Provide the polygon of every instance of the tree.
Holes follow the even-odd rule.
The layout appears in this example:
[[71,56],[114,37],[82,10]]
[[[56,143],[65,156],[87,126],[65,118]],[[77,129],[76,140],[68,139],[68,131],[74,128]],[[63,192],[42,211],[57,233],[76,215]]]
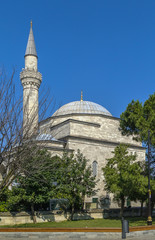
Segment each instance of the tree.
[[[20,172],[18,176],[18,181],[17,185],[13,187],[9,194],[8,203],[7,201],[9,210],[13,210],[15,209],[20,210],[22,205],[23,206],[27,206],[28,209],[31,209],[31,211],[34,223],[36,223],[36,219],[35,212],[36,205],[46,203],[54,196],[51,196],[52,191],[52,187],[54,187],[53,183],[55,179],[55,174],[57,170],[58,162],[55,162],[56,158],[51,158],[50,153],[45,150],[38,150],[35,155],[31,158],[32,157],[27,157],[26,162],[27,160],[27,164],[25,166],[24,173],[23,171],[21,175]],[[36,172],[35,164],[37,164],[38,168]]]
[[95,188],[96,182],[95,177],[92,176],[92,173],[91,166],[88,166],[88,161],[79,150],[78,150],[77,154],[69,154],[65,152],[62,157],[60,167],[57,173],[56,179],[57,185],[55,189],[56,190],[55,195],[58,198],[65,198],[69,200],[71,207],[71,219],[72,221],[73,217],[75,211],[75,207],[79,209],[79,204],[83,207],[85,197],[94,195],[96,191],[94,188]]
[[[7,77],[3,70],[0,74],[0,175],[2,175],[2,180],[0,183],[0,193],[4,191],[4,189],[8,187],[17,176],[19,172],[23,172],[25,168],[24,159],[26,159],[28,155],[33,157],[37,153],[38,149],[44,146],[45,148],[45,143],[41,144],[42,143],[37,144],[35,136],[33,131],[28,140],[27,134],[31,128],[31,124],[33,119],[27,127],[27,133],[26,130],[23,134],[23,121],[22,116],[23,108],[22,97],[17,95],[15,90],[14,75],[14,71],[11,77]],[[44,117],[50,105],[51,105],[51,101],[49,97],[48,99],[49,94],[44,88],[44,92],[40,99],[40,121]],[[35,165],[35,169],[37,172],[37,165]],[[34,113],[33,116],[35,118]]]
[[107,163],[105,167],[103,168],[103,172],[105,180],[105,190],[110,192],[114,194],[114,198],[118,201],[121,201],[121,216],[123,216],[124,206],[126,197],[129,197],[129,199],[134,201],[138,199],[138,195],[146,191],[146,179],[142,174],[143,171],[141,163],[136,161],[136,155],[130,155],[127,149],[128,147],[125,145],[121,144],[115,148],[113,157],[109,159],[107,159]]
[[120,129],[123,135],[132,135],[134,139],[138,140],[136,141],[142,141],[147,147],[148,141],[148,129],[150,132],[151,154],[152,162],[154,165],[155,159],[155,93],[151,95],[150,95],[149,99],[144,102],[144,104],[140,103],[137,99],[137,101],[132,100],[132,102],[128,104],[128,105],[125,111],[121,114],[120,119]]
[[125,111],[121,114],[120,119],[120,127],[123,135],[132,135],[138,140],[143,141],[147,143],[148,139],[148,130],[150,130],[151,134],[151,143],[154,147],[155,145],[155,93],[151,95],[150,95],[149,99],[144,102],[144,104],[140,103],[137,99],[137,101],[132,100],[132,102],[128,104],[128,105]]
[[[82,206],[83,207],[84,200],[86,195],[90,196],[95,194],[96,190],[94,189],[96,184],[95,177],[92,176],[92,172],[91,167],[87,165],[88,160],[78,151],[78,153],[69,155],[65,152],[62,158],[56,156],[51,158],[50,153],[45,150],[39,150],[34,157],[28,156],[25,160],[27,163],[25,169],[23,173],[19,173],[18,178],[18,185],[12,188],[9,194],[7,205],[10,210],[14,210],[16,208],[20,210],[22,205],[24,205],[31,209],[32,214],[34,222],[36,222],[35,211],[36,205],[48,202],[51,198],[55,198],[62,199],[60,198],[68,199],[71,207],[71,220],[73,219],[73,215],[76,209],[78,209]],[[36,172],[35,165],[39,166]]]

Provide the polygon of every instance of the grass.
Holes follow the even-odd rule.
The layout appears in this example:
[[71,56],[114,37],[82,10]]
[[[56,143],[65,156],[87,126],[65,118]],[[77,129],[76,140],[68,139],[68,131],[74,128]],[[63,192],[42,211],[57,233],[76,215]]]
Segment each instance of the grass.
[[[4,226],[0,226],[0,228],[4,227],[5,228],[11,227],[16,228],[26,228],[30,227],[39,228],[99,228],[104,227],[102,228],[109,227],[119,227],[117,228],[121,227],[121,220],[119,219],[94,219],[90,220],[86,220],[72,221],[52,222],[38,223],[34,224],[32,223],[24,224],[12,225]],[[143,226],[147,225],[147,219],[145,218],[135,217],[133,218],[124,218],[128,220],[129,220],[129,226]],[[154,224],[155,226],[155,219],[154,217],[152,224]]]

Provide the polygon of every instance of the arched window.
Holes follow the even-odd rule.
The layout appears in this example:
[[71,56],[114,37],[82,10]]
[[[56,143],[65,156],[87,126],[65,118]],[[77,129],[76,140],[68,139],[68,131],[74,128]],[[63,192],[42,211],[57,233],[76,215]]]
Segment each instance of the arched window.
[[97,161],[93,161],[93,167],[92,165],[93,171],[93,176],[96,177],[97,175],[97,165],[98,165]]

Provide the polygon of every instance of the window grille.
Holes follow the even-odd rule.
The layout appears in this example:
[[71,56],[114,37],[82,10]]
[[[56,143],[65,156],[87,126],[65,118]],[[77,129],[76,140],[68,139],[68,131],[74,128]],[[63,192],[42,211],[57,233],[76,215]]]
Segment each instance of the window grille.
[[93,164],[93,176],[96,177],[97,175],[97,165],[98,165],[97,161],[94,161]]

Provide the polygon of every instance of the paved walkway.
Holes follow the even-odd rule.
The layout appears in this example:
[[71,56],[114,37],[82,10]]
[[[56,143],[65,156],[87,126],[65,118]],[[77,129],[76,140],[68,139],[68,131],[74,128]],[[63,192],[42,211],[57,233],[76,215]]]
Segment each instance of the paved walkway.
[[[77,228],[58,228],[6,228],[0,228],[0,240],[22,240],[20,239],[28,240],[61,240],[118,240],[122,239],[122,237],[121,228],[91,228],[87,229]],[[130,233],[126,233],[126,239],[129,240],[155,240],[155,226],[153,225],[151,226],[145,226],[131,227],[130,229]]]
[[[121,234],[122,233],[117,233],[97,232],[50,232],[33,232],[35,233],[29,232],[0,232],[0,240],[18,240],[22,239],[27,240],[41,240],[39,239],[48,240],[95,240],[107,240],[122,239]],[[155,231],[149,230],[151,231],[130,232],[132,233],[127,234],[126,240],[155,240]]]

